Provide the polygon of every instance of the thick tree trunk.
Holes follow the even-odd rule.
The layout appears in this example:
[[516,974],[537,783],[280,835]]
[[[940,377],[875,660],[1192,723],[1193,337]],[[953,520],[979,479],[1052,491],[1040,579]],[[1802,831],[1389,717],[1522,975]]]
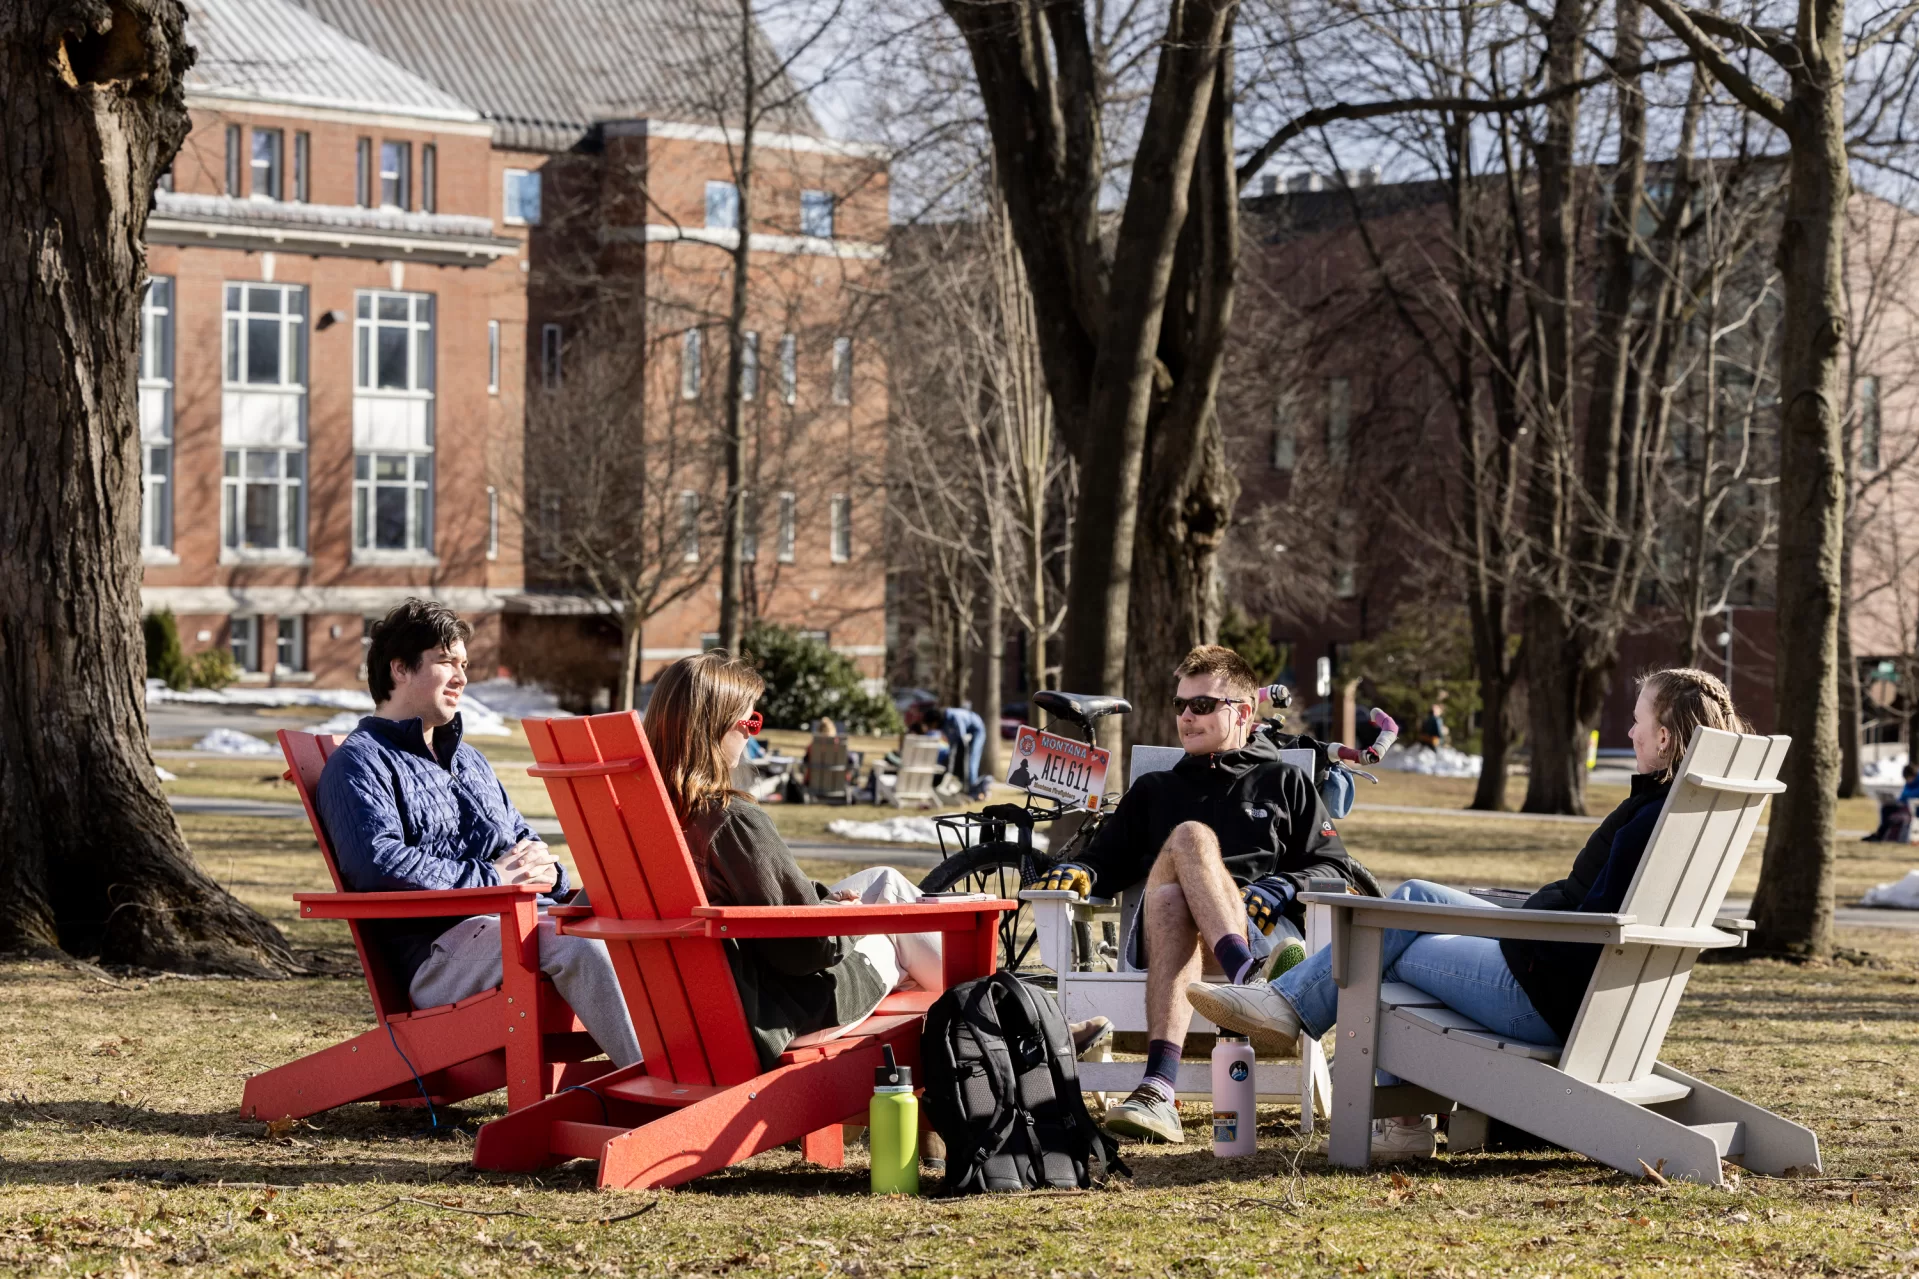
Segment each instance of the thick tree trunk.
[[621,616],[622,630],[622,661],[620,681],[616,701],[617,708],[623,710],[639,709],[640,670],[642,666],[644,625],[638,603],[629,599]]
[[1773,802],[1754,912],[1754,949],[1810,956],[1828,955],[1832,947],[1834,829],[1839,772],[1837,700],[1844,508],[1840,368],[1845,319],[1841,282],[1846,200],[1850,189],[1844,129],[1844,67],[1842,5],[1802,6],[1819,14],[1825,26],[1798,34],[1801,47],[1816,49],[1820,65],[1793,77],[1792,135],[1786,208],[1778,254],[1782,277],[1780,521],[1777,561],[1777,671],[1775,688],[1778,730],[1793,739],[1779,779],[1789,788]]
[[986,740],[980,764],[980,777],[997,778],[1001,775],[999,729],[1003,703],[1003,669],[1005,658],[1004,612],[999,593],[990,586],[984,593],[984,605],[980,622],[983,632],[975,673],[974,708],[986,725]]
[[0,245],[0,386],[0,470],[7,496],[0,509],[0,814],[0,950],[63,951],[155,968],[271,976],[294,966],[285,941],[269,922],[231,897],[195,865],[158,783],[145,725],[138,522],[141,501],[135,384],[145,229],[154,184],[188,132],[182,78],[191,61],[178,0],[123,0],[86,6],[59,0],[22,0],[0,14]]
[[751,0],[739,0],[743,125],[735,175],[737,195],[737,241],[731,253],[732,274],[727,327],[728,365],[724,391],[722,448],[725,485],[722,538],[719,633],[721,647],[736,654],[740,651],[746,617],[744,565],[746,442],[743,395],[745,327],[748,309],[755,131],[759,84],[752,57],[757,33]]

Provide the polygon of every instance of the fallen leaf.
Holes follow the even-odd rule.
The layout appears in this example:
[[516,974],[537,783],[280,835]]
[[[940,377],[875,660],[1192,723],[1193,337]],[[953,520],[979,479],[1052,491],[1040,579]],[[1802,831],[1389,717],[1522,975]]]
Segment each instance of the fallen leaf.
[[1398,1189],[1404,1189],[1411,1185],[1411,1181],[1400,1172],[1394,1171],[1391,1175],[1391,1184]]

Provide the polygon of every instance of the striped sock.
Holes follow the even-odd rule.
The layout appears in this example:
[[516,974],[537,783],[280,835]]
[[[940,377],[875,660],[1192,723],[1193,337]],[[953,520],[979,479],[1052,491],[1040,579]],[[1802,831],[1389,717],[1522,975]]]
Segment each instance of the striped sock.
[[1141,1088],[1152,1088],[1163,1100],[1172,1101],[1176,1092],[1175,1087],[1181,1049],[1177,1042],[1155,1039],[1149,1042],[1146,1069],[1141,1084]]
[[1257,966],[1249,945],[1242,935],[1228,934],[1214,944],[1213,951],[1223,973],[1235,984],[1243,984]]

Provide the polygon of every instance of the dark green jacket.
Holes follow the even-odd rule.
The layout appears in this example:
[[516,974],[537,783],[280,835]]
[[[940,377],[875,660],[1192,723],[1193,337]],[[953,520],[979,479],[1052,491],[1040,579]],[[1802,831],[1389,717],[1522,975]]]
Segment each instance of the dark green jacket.
[[[855,947],[856,937],[831,936],[814,938],[731,940],[724,943],[762,1069],[771,1070],[794,1037],[861,1019],[888,993],[880,975]],[[689,822],[685,834],[711,905],[820,905],[828,889],[804,876],[770,819],[756,803],[736,799]]]

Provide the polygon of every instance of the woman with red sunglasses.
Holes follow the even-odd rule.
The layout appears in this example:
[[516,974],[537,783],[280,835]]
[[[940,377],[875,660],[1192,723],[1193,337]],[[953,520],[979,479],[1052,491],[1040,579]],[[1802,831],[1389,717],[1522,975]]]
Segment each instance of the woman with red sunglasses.
[[[673,662],[659,677],[645,716],[646,732],[710,902],[716,905],[819,905],[918,901],[921,890],[891,867],[869,867],[828,887],[807,878],[764,810],[732,783],[733,770],[764,723],[754,705],[765,689],[753,667],[720,649]],[[730,941],[724,944],[763,1069],[772,1069],[792,1038],[837,1026],[850,1028],[870,1014],[887,992],[911,984],[937,989],[941,979],[941,941],[938,933]]]

